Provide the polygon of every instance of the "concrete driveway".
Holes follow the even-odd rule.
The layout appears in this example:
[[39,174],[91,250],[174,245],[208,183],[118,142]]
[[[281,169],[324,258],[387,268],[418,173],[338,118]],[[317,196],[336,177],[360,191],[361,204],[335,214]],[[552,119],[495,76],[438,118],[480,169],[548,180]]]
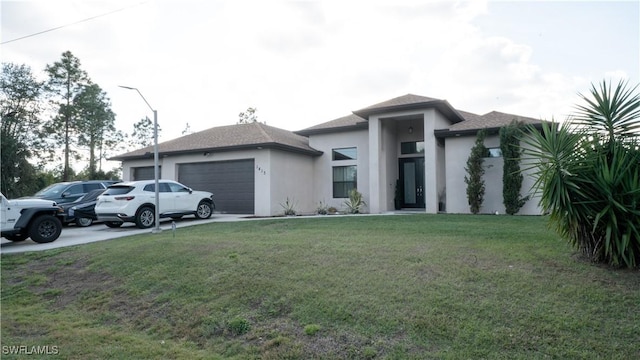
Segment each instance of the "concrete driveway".
[[[100,223],[87,227],[78,227],[73,225],[63,228],[61,235],[56,241],[50,243],[40,244],[34,242],[30,239],[20,242],[11,242],[2,237],[0,244],[0,254],[20,253],[31,251],[39,251],[84,244],[94,242],[107,240],[144,233],[151,233],[151,229],[139,229],[132,223],[125,223],[121,228],[110,228]],[[210,219],[200,220],[190,217],[175,222],[177,229],[189,226],[209,223],[214,222],[224,222],[246,220],[247,215],[214,214]],[[172,231],[172,220],[161,221],[160,228],[164,231]]]

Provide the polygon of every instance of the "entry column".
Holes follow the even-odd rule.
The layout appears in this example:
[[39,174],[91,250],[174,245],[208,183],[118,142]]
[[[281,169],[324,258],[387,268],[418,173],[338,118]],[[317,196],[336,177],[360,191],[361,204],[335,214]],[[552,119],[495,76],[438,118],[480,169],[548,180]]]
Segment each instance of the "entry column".
[[369,117],[369,163],[369,207],[370,213],[380,213],[381,211],[380,201],[381,197],[380,178],[381,134],[381,120],[377,117]]
[[425,174],[424,196],[425,206],[425,212],[434,214],[438,212],[437,174],[437,142],[434,134],[436,119],[436,114],[434,109],[429,109],[424,114],[424,148],[425,164],[424,168]]

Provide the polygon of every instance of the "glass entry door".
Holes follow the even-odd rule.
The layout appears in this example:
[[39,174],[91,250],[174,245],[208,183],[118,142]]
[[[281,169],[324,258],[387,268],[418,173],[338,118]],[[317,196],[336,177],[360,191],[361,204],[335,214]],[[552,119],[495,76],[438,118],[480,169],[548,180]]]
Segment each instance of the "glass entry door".
[[409,208],[425,208],[424,190],[425,182],[425,162],[423,157],[417,158],[403,158],[399,159],[400,182],[402,185],[402,190],[403,198],[401,204],[402,207]]

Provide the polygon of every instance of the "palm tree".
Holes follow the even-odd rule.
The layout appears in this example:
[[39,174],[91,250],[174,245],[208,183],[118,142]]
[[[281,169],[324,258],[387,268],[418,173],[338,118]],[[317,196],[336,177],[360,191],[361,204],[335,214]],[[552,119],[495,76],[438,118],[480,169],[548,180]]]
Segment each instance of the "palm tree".
[[589,96],[579,95],[586,104],[576,106],[576,115],[564,124],[543,123],[542,132],[529,128],[530,136],[523,141],[531,148],[526,151],[528,160],[533,162],[534,173],[536,177],[535,187],[540,193],[540,204],[544,211],[549,213],[551,223],[558,233],[594,262],[603,262],[615,266],[637,267],[640,263],[640,95],[636,91],[638,87],[629,88],[626,82],[619,82],[613,92],[611,85],[604,81],[598,88],[592,86]]

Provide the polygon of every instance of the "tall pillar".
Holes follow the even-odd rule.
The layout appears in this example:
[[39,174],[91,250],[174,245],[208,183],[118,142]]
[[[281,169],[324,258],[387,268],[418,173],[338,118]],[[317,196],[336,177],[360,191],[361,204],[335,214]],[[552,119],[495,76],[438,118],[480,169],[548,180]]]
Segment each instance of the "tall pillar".
[[369,193],[369,209],[370,213],[381,213],[381,208],[380,203],[381,199],[380,192],[381,194],[380,185],[380,164],[381,142],[381,120],[377,117],[369,117],[369,182],[370,186]]
[[425,206],[426,213],[432,213],[434,214],[438,212],[437,170],[437,142],[434,133],[436,121],[436,113],[434,109],[429,109],[424,114],[424,142],[425,148],[424,152],[425,160],[425,186],[424,190]]

